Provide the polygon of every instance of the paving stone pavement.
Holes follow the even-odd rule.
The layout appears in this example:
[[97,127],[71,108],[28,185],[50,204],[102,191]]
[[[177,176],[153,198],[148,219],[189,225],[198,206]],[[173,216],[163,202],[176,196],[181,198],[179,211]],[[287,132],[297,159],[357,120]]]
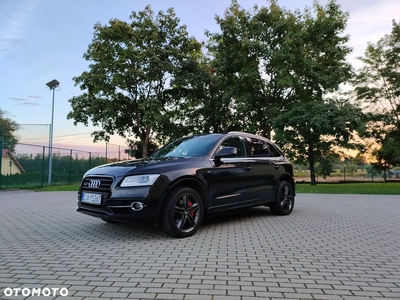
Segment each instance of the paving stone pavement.
[[[0,299],[194,299],[198,300],[295,299],[346,299],[350,300],[371,299],[400,299],[400,196],[348,195],[322,195],[300,194],[296,197],[295,209],[291,215],[283,217],[274,216],[264,207],[232,212],[207,218],[201,229],[194,236],[184,239],[172,239],[157,229],[138,224],[109,224],[99,219],[76,213],[76,192],[33,192],[20,190],[16,191],[0,191]],[[32,296],[33,289],[51,292],[49,296]],[[54,292],[56,288],[63,289],[64,294]],[[9,294],[20,288],[17,296]]]

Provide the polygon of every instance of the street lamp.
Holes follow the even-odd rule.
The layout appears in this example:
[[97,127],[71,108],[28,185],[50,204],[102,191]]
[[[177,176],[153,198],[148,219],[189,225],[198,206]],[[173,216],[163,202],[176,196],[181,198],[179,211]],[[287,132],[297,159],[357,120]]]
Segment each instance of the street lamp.
[[45,84],[51,89],[49,90],[53,90],[52,105],[52,112],[50,130],[49,150],[49,168],[48,179],[48,183],[51,184],[52,168],[52,159],[53,153],[52,155],[53,141],[53,133],[54,113],[54,101],[55,89],[60,86],[58,85],[61,83],[55,79]]

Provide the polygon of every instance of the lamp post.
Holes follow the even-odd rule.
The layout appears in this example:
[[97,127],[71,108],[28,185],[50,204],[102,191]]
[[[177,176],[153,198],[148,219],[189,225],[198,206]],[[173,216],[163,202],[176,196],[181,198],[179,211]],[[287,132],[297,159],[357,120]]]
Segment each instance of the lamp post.
[[54,101],[55,89],[60,86],[58,85],[61,83],[55,79],[45,84],[51,89],[49,90],[53,90],[52,105],[52,112],[50,130],[49,149],[49,168],[48,179],[48,183],[51,184],[52,170],[52,160],[53,152],[52,154],[53,142],[53,134],[54,114]]

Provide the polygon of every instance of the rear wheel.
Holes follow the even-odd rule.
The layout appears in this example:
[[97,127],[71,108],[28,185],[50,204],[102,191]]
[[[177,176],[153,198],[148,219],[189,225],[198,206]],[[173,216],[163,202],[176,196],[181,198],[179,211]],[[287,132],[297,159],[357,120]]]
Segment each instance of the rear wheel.
[[286,181],[282,181],[277,184],[277,185],[275,193],[275,199],[274,203],[270,205],[270,209],[273,214],[280,215],[287,215],[291,213],[293,209],[295,197],[293,188],[291,184]]
[[202,222],[204,209],[202,200],[196,191],[187,187],[179,187],[174,189],[167,198],[161,216],[160,223],[162,228],[168,235],[179,238],[188,237],[194,234],[199,228]]

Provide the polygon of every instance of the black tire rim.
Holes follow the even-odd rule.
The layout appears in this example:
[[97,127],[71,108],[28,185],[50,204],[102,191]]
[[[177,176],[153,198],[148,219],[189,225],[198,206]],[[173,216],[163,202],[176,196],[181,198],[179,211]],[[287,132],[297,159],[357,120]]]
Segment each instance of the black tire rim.
[[281,199],[280,204],[283,211],[289,211],[292,209],[294,201],[294,196],[290,187],[291,186],[286,185],[282,187],[281,192]]
[[199,201],[191,194],[185,193],[177,200],[174,209],[174,222],[176,227],[179,231],[187,233],[193,231],[197,226],[200,220],[201,208]]

